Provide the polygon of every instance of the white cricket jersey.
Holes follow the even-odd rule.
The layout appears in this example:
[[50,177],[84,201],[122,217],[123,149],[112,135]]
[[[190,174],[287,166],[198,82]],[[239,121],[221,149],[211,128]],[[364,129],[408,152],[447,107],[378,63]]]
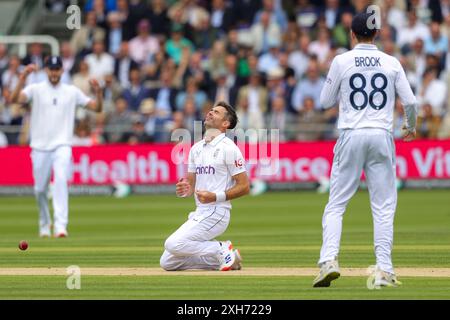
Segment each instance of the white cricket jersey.
[[[231,139],[230,139],[223,133],[214,138],[211,142],[206,143],[204,139],[194,144],[189,153],[188,166],[188,172],[196,174],[195,190],[209,191],[215,193],[224,192],[234,186],[235,182],[232,177],[246,171],[244,159],[240,150]],[[196,195],[195,198],[197,207],[216,206],[226,207],[231,209],[231,202],[227,201],[219,203],[202,204],[198,200]]]
[[91,99],[84,94],[81,90],[74,86],[60,83],[54,87],[48,80],[39,83],[30,85],[24,88],[22,92],[26,96],[28,101],[31,102],[30,139],[30,145],[33,149],[44,150],[53,150],[59,146],[64,145],[71,145],[73,137],[75,116],[76,106],[86,106]]
[[328,76],[321,93],[320,102],[323,108],[329,108],[333,106],[339,101],[339,110],[338,129],[381,128],[391,131],[393,130],[393,118],[396,94],[398,95],[405,109],[408,123],[408,127],[415,127],[416,121],[416,108],[417,102],[401,65],[397,59],[378,50],[376,46],[371,44],[357,44],[354,49],[335,57],[330,68]]

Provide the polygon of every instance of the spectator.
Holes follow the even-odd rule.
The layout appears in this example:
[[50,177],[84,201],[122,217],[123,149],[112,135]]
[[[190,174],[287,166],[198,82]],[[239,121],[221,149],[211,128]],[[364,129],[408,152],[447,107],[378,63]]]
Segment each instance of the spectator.
[[120,49],[115,59],[114,66],[114,74],[116,78],[119,82],[122,87],[125,88],[129,86],[129,78],[130,70],[135,69],[139,67],[138,63],[132,59],[129,53],[129,44],[126,40],[121,43]]
[[145,119],[143,115],[139,114],[133,114],[132,117],[132,125],[131,130],[124,135],[124,141],[131,145],[134,145],[142,143],[147,143],[152,142],[152,137],[148,135],[145,129]]
[[108,27],[106,37],[105,36],[106,41],[105,45],[106,49],[111,55],[115,56],[119,53],[121,44],[123,40],[123,31],[122,24],[120,20],[120,14],[116,12],[110,12],[107,17]]
[[118,97],[122,95],[123,89],[119,84],[114,75],[110,74],[105,76],[105,81],[103,89],[103,112],[108,113],[114,110],[114,103],[117,99]]
[[74,73],[75,69],[75,63],[76,59],[69,41],[65,41],[61,43],[60,52],[61,58],[62,60],[64,73],[68,76],[72,75]]
[[263,73],[267,73],[270,70],[279,66],[279,56],[281,52],[280,48],[281,44],[278,39],[269,39],[269,51],[266,53],[260,56],[258,63],[258,71]]
[[207,17],[203,17],[199,22],[197,26],[193,31],[193,43],[196,49],[197,50],[204,53],[207,53],[216,39],[219,37],[220,31],[214,28],[211,28],[209,19]]
[[427,103],[422,106],[422,113],[418,116],[416,128],[417,128],[417,137],[419,138],[436,139],[437,137],[441,122],[441,117],[434,113],[431,104]]
[[227,80],[228,75],[225,69],[222,69],[220,72],[216,73],[216,78],[214,79],[214,83],[209,93],[209,97],[211,101],[215,102],[220,101],[224,101],[234,106],[236,102],[238,91],[238,87],[233,85],[231,87]]
[[403,28],[405,27],[407,23],[405,14],[404,10],[402,10],[395,5],[396,0],[385,0],[384,3],[384,7],[382,7],[382,11],[386,16],[386,21],[390,26],[394,27],[397,33]]
[[115,110],[107,115],[106,122],[105,130],[107,141],[110,143],[116,143],[125,142],[126,133],[130,131],[132,124],[132,113],[128,109],[127,101],[124,98],[120,97],[116,101],[115,106]]
[[322,15],[325,17],[325,22],[326,26],[329,30],[333,30],[341,20],[341,22],[343,21],[342,16],[342,9],[344,8],[340,8],[340,1],[338,0],[326,0]]
[[138,35],[130,41],[129,45],[130,49],[130,54],[131,58],[141,65],[150,61],[155,54],[160,50],[158,39],[150,34],[150,23],[146,20],[140,20],[138,27]]
[[166,6],[166,0],[150,0],[150,7],[148,13],[148,20],[150,21],[151,27],[152,32],[157,35],[167,37],[169,36],[170,27],[170,20],[168,16],[168,10]]
[[261,84],[261,77],[259,73],[254,73],[250,75],[249,84],[240,88],[238,94],[238,105],[237,110],[238,116],[242,125],[237,124],[241,128],[246,129],[250,128],[259,129],[264,127],[264,114],[266,113],[268,106],[268,93],[266,88]]
[[301,79],[305,73],[309,64],[310,57],[309,53],[310,39],[309,35],[305,33],[306,34],[302,34],[299,40],[299,46],[297,50],[290,53],[289,56],[289,66],[295,70],[295,75],[297,80]]
[[91,137],[91,128],[89,124],[89,119],[84,119],[86,120],[78,121],[78,122],[75,127],[74,134],[72,141],[72,145],[75,146],[92,146],[94,143]]
[[93,52],[85,57],[86,62],[89,66],[90,77],[95,78],[100,81],[104,81],[103,80],[105,76],[114,73],[114,58],[109,54],[104,51],[104,45],[103,41],[95,41],[93,47]]
[[105,4],[105,0],[93,0],[92,3],[91,9],[88,11],[93,12],[94,12],[96,16],[96,21],[97,25],[103,29],[107,29],[107,9]]
[[425,70],[426,66],[426,56],[424,50],[424,43],[422,39],[416,39],[412,46],[412,50],[406,57],[406,66],[405,70],[411,70],[412,74],[407,73],[408,79],[413,89],[417,89]]
[[431,35],[425,40],[425,53],[434,55],[438,56],[441,62],[441,65],[443,65],[444,59],[446,54],[448,50],[448,37],[442,35],[441,30],[441,25],[437,22],[432,22],[430,26],[430,31]]
[[200,112],[201,108],[206,103],[207,97],[204,92],[198,90],[198,86],[196,81],[193,77],[186,80],[186,90],[178,93],[176,98],[176,102],[177,110],[180,111],[182,110],[185,104],[187,99],[191,99],[195,105],[196,111]]
[[104,41],[105,37],[105,31],[101,28],[97,26],[96,21],[96,16],[94,12],[88,12],[86,15],[86,20],[85,24],[81,26],[81,28],[75,31],[72,36],[70,42],[74,53],[82,57],[91,52],[94,42],[99,41]]
[[208,70],[212,78],[217,78],[217,73],[224,69],[225,69],[225,59],[226,55],[225,42],[221,40],[217,40],[213,45],[208,58]]
[[34,64],[40,69],[44,68],[44,65],[46,57],[43,52],[43,48],[41,43],[32,43],[29,48],[29,52],[22,60],[22,65]]
[[229,32],[231,28],[235,23],[234,11],[233,10],[232,5],[228,7],[224,0],[212,0],[211,9],[211,26],[215,29],[220,30],[224,33]]
[[414,10],[408,11],[408,23],[406,27],[400,30],[397,39],[397,45],[401,48],[403,52],[408,52],[412,43],[419,38],[425,41],[429,36],[429,31],[426,25],[421,22],[417,20],[416,14]]
[[261,17],[265,12],[269,14],[270,23],[276,24],[283,32],[287,30],[288,24],[288,20],[286,14],[283,9],[281,5],[281,1],[275,0],[263,0],[263,8],[256,13],[253,24],[255,24],[260,22]]
[[146,83],[151,83],[150,86],[152,87],[154,86],[154,82],[158,81],[161,71],[163,67],[166,62],[167,57],[164,51],[161,50],[155,54],[150,62],[144,66],[145,75],[145,79]]
[[235,6],[233,9],[234,14],[236,23],[235,24],[238,29],[242,29],[249,28],[253,24],[255,15],[261,7],[261,0],[244,0],[240,1],[235,1]]
[[[197,4],[197,0],[180,0],[171,6],[168,12],[169,18],[174,22],[178,23],[187,24],[193,28],[198,28],[201,21],[205,18],[209,20],[209,16],[208,12]],[[181,17],[178,20],[177,16]]]
[[336,45],[340,47],[343,47],[347,49],[351,49],[351,42],[350,35],[351,25],[353,18],[353,14],[350,12],[344,12],[341,16],[340,22],[332,29],[333,39],[334,40]]
[[299,116],[298,122],[298,126],[299,132],[296,139],[303,141],[312,141],[320,139],[321,136],[325,130],[326,125],[325,124],[324,118],[318,107],[315,104],[315,99],[310,96],[305,96],[301,104],[302,106]]
[[202,54],[199,52],[195,52],[190,55],[189,63],[183,75],[183,82],[185,85],[188,78],[193,77],[196,81],[200,88],[206,92],[209,88],[210,84],[210,80],[209,73],[204,70],[202,58]]
[[446,109],[445,105],[447,97],[447,88],[444,81],[437,79],[438,69],[431,67],[426,70],[423,76],[423,80],[421,85],[418,90],[417,98],[419,103],[419,116],[424,116],[424,108],[427,104],[431,105],[432,109],[432,113],[437,116],[442,117]]
[[316,40],[310,43],[309,49],[309,53],[318,57],[318,60],[320,64],[324,64],[325,63],[331,48],[329,31],[325,28],[320,28],[318,32],[318,36]]
[[9,64],[7,70],[3,72],[2,77],[2,95],[7,104],[10,102],[9,99],[10,95],[13,91],[17,84],[22,68],[20,58],[16,55],[12,55],[9,59]]
[[290,128],[291,121],[292,117],[289,116],[286,109],[285,100],[283,96],[275,96],[272,100],[272,109],[267,118],[267,127],[270,131],[270,129],[279,129],[279,141],[284,142],[290,140],[290,136],[292,128]]
[[169,118],[171,113],[176,110],[176,102],[177,90],[172,86],[171,79],[171,73],[167,70],[163,69],[160,76],[160,83],[158,87],[150,90],[150,96],[155,102],[155,111],[157,116],[163,118]]
[[176,65],[180,63],[182,56],[183,48],[188,48],[191,53],[194,48],[192,42],[183,36],[183,26],[179,24],[173,24],[171,31],[171,37],[166,43],[165,52],[175,61]]
[[78,72],[74,74],[73,79],[73,85],[74,85],[80,89],[84,94],[89,96],[90,94],[90,86],[89,82],[90,78],[89,66],[87,62],[83,60],[81,60],[78,66]]
[[299,27],[307,31],[311,30],[319,19],[320,13],[319,8],[315,7],[311,5],[309,0],[297,0],[297,5],[295,9],[296,13],[296,20]]
[[143,100],[149,97],[150,93],[148,89],[143,86],[141,74],[139,69],[131,69],[129,77],[130,77],[130,83],[128,87],[123,91],[122,96],[127,102],[128,107],[130,111],[138,111],[141,104]]
[[308,66],[306,79],[299,81],[294,90],[292,97],[292,105],[295,110],[300,111],[303,109],[303,103],[305,100],[306,95],[310,97],[314,100],[313,104],[316,109],[321,110],[320,101],[320,95],[325,79],[320,76],[317,62],[311,61]]
[[270,13],[264,10],[261,14],[258,22],[253,25],[251,29],[251,37],[253,41],[253,48],[255,53],[259,55],[259,54],[268,52],[270,48],[270,41],[276,40],[278,43],[281,36],[281,31],[279,26],[275,23],[271,22],[270,17]]

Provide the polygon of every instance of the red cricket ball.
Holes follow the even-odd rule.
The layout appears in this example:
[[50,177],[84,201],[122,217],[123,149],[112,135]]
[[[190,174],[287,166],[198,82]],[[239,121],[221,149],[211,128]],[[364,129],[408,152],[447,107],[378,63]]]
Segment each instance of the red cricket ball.
[[19,242],[19,249],[22,250],[26,250],[28,247],[28,243],[24,240],[23,240]]

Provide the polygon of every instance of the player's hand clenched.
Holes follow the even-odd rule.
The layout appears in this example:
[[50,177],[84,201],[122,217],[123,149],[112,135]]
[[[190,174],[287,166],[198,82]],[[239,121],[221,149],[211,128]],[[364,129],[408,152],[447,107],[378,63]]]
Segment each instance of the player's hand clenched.
[[216,194],[208,191],[202,191],[198,190],[195,192],[199,201],[203,204],[211,203],[216,201]]
[[176,184],[176,195],[180,197],[185,197],[189,195],[190,195],[190,190],[191,188],[189,183],[187,179],[183,178]]

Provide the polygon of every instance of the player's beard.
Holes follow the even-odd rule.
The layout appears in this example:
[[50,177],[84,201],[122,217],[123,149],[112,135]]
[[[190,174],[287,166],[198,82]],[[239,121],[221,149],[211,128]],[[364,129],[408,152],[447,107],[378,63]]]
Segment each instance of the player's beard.
[[62,76],[49,76],[49,80],[51,84],[55,86],[59,84],[61,77]]

